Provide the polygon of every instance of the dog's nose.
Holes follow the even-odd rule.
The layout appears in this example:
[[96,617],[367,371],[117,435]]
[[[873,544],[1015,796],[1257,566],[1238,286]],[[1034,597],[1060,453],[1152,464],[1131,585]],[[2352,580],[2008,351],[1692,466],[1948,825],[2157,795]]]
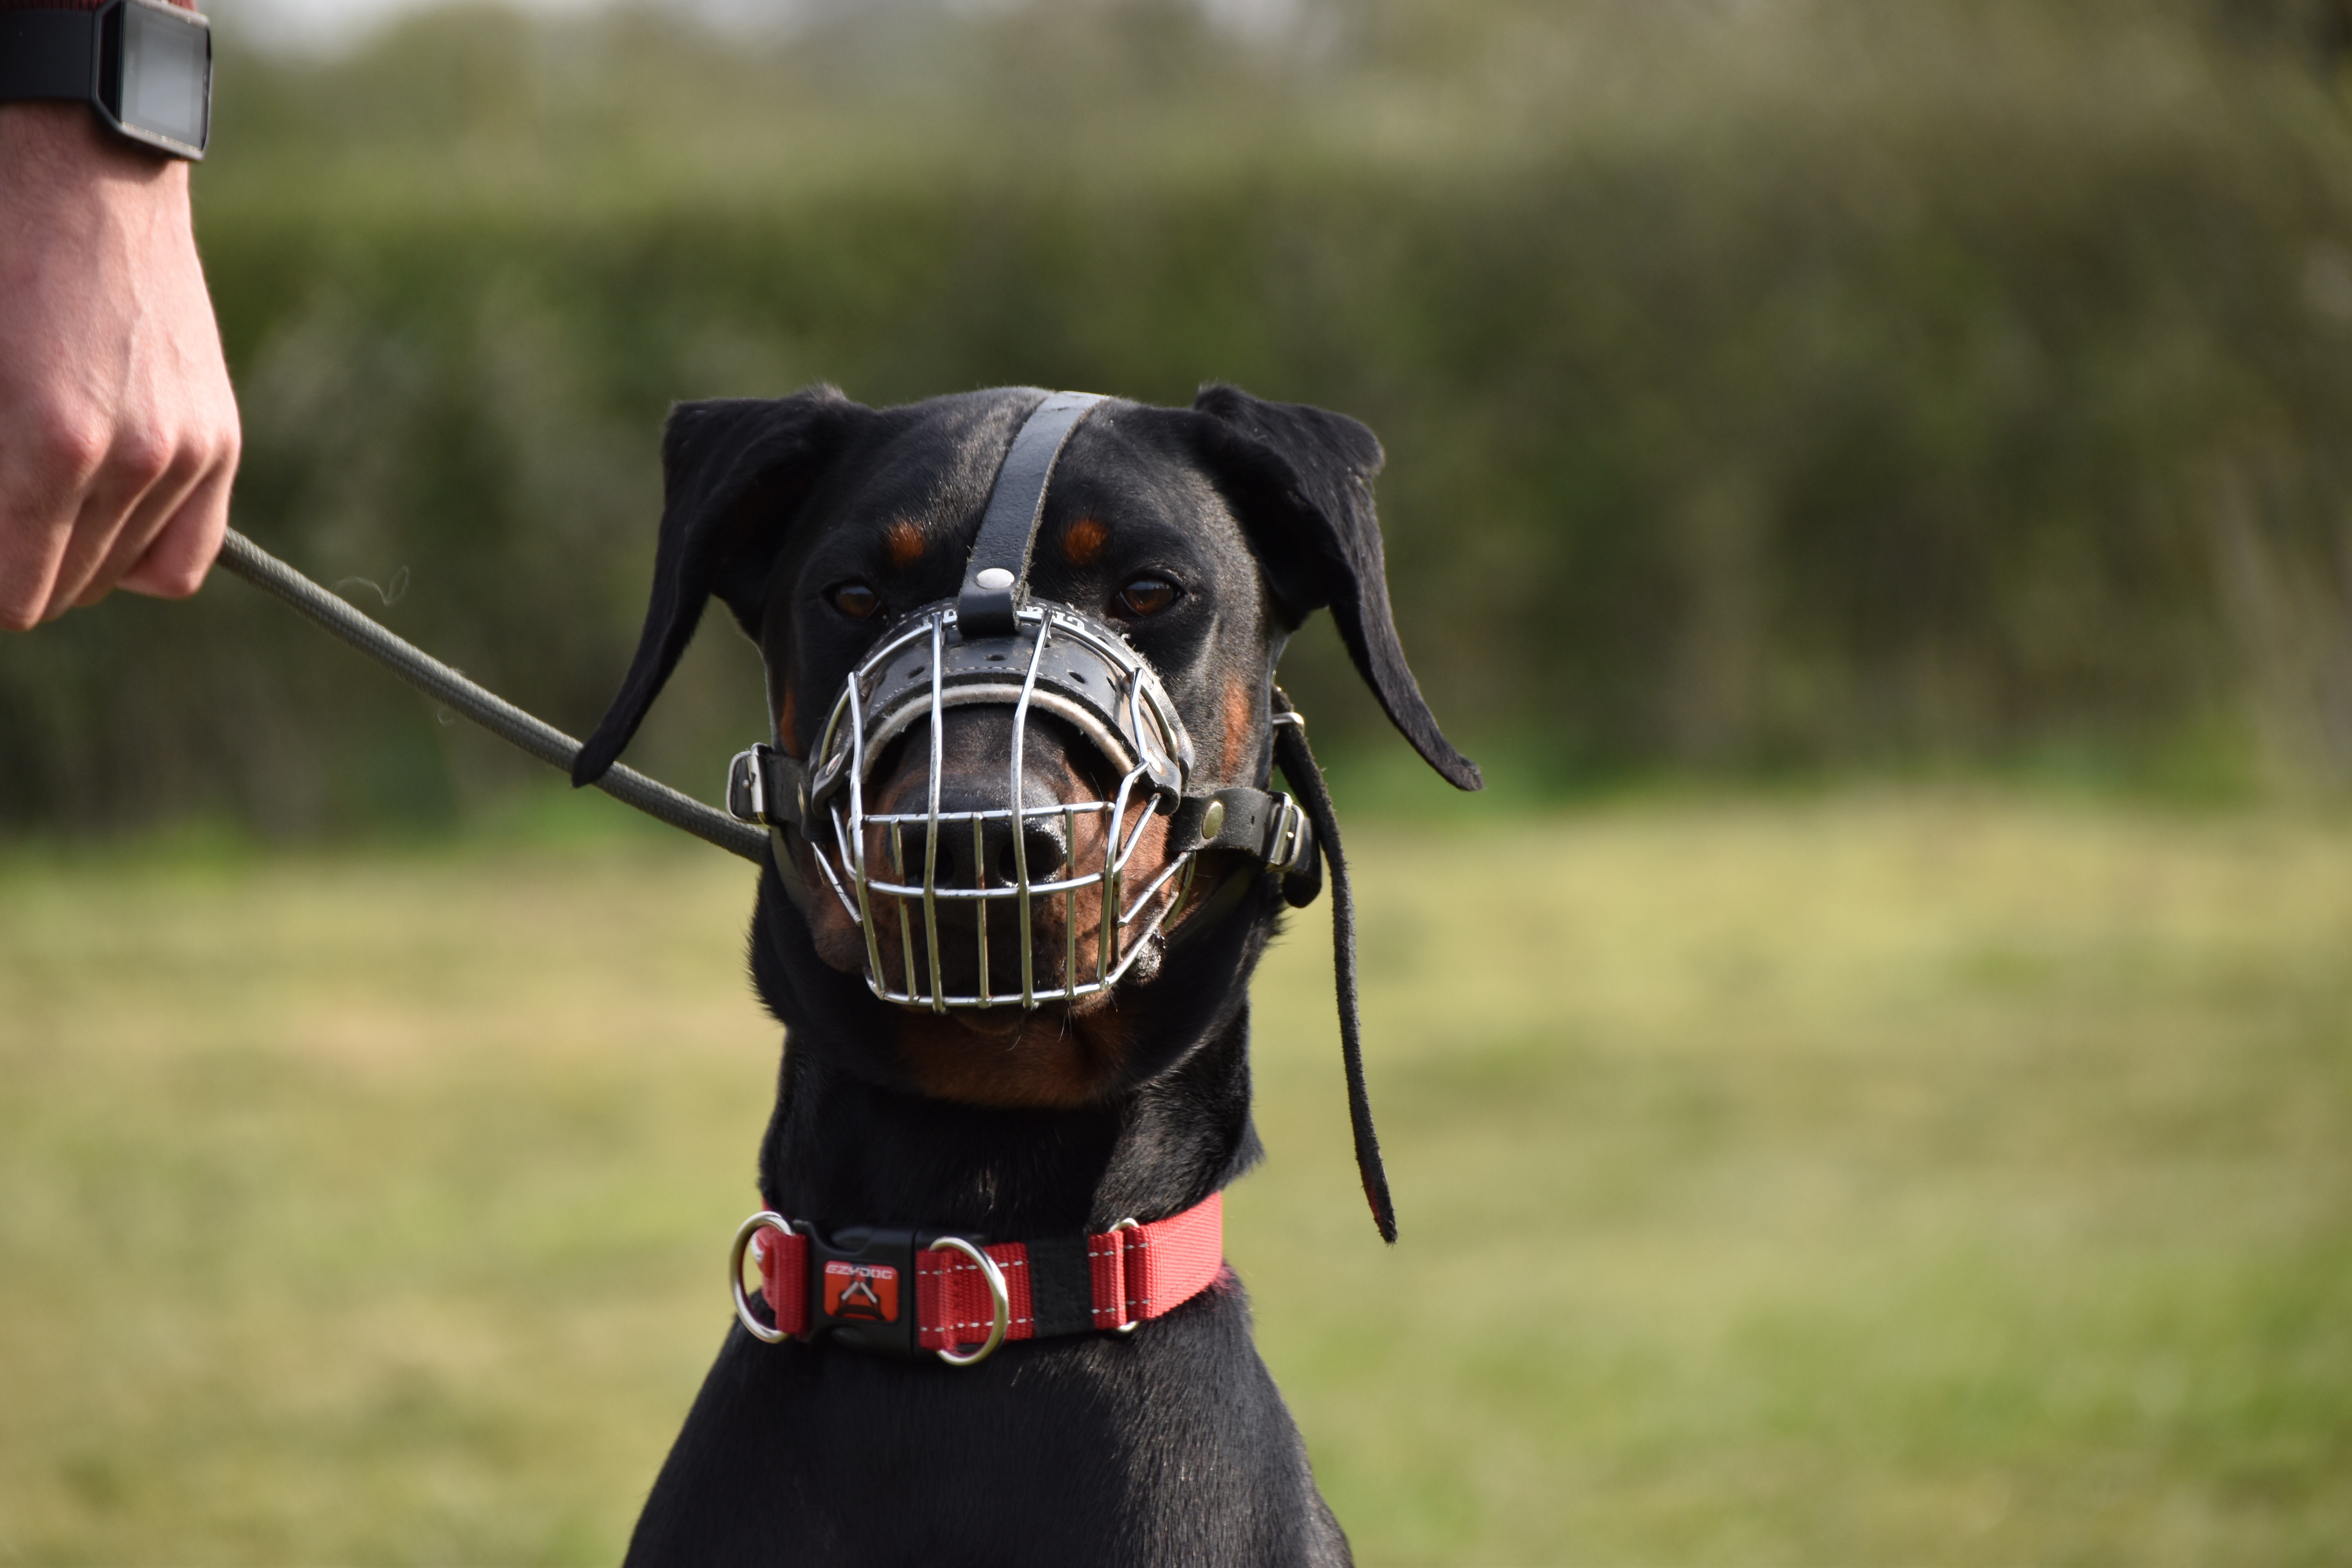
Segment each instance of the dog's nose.
[[[1023,815],[1016,840],[1009,769],[1013,735],[1003,709],[966,709],[949,712],[939,764],[937,858],[930,868],[936,888],[961,889],[1003,889],[1018,885],[1024,868],[1032,885],[1057,879],[1070,855],[1071,825],[1061,810],[1066,795],[1079,787],[1067,759],[1066,740],[1057,721],[1031,720],[1017,790]],[[901,752],[885,766],[890,782],[877,792],[880,809],[898,816],[894,843],[884,850],[902,872],[903,885],[921,886],[931,845],[929,829],[923,818],[930,803],[929,724],[919,721],[908,731]]]
[[[1003,888],[1018,885],[1024,860],[1028,880],[1034,884],[1058,879],[1067,855],[1066,828],[1060,817],[1030,817],[1022,825],[1017,854],[1015,834],[1009,815],[963,819],[947,815],[974,809],[982,804],[956,805],[943,790],[937,860],[931,868],[936,886],[945,889]],[[904,835],[905,873],[908,883],[920,884],[925,873],[930,837],[926,826],[913,824]]]

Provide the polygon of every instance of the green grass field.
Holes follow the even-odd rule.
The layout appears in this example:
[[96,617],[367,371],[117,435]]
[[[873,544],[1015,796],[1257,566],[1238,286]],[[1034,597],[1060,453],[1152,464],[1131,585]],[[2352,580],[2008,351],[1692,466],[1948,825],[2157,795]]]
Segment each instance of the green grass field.
[[[1533,820],[1358,826],[1372,1079],[1402,1207],[1403,1244],[1381,1249],[1352,1187],[1319,905],[1276,952],[1258,985],[1260,1122],[1272,1158],[1231,1194],[1229,1251],[1255,1292],[1261,1344],[1299,1416],[1326,1489],[1366,1563],[2322,1563],[2352,1554],[2352,824],[2307,815],[2185,815],[2000,795],[1842,793],[1811,800],[1647,801]],[[585,848],[231,857],[14,854],[0,876],[0,1561],[53,1563],[611,1562],[722,1329],[721,1247],[746,1210],[777,1045],[739,973],[750,872],[714,852],[625,841]]]

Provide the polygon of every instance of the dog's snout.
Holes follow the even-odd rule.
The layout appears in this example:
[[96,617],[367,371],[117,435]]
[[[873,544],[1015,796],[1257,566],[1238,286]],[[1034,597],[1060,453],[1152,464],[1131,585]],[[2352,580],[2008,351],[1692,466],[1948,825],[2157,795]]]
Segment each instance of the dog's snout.
[[[992,701],[950,706],[907,723],[879,752],[841,836],[841,875],[859,884],[865,966],[877,995],[912,1005],[979,1008],[1081,999],[1105,992],[1146,953],[1158,921],[1178,896],[1161,834],[1148,832],[1154,801],[1066,715]],[[1132,926],[1137,910],[1150,911],[1142,929]]]
[[951,804],[943,796],[936,860],[930,859],[929,827],[919,824],[904,835],[907,880],[920,884],[928,874],[939,887],[967,889],[1017,887],[1024,872],[1031,884],[1059,877],[1068,856],[1067,829],[1061,817],[1027,817],[1017,837],[1009,813],[968,817],[958,814],[975,808]]
[[950,714],[937,785],[937,846],[933,847],[928,725],[920,722],[910,731],[880,792],[884,809],[898,817],[890,853],[903,883],[950,889],[1003,889],[1051,880],[1061,875],[1070,857],[1072,832],[1064,809],[1084,795],[1086,786],[1071,772],[1065,742],[1052,724],[1032,723],[1024,752],[1017,801],[1022,816],[1016,831],[1011,764],[1011,727],[1001,711],[966,711]]

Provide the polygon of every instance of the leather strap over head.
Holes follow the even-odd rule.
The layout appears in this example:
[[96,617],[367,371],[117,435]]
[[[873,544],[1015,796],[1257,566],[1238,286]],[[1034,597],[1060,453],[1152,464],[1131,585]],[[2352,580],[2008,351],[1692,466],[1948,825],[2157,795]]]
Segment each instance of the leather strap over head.
[[1070,436],[1104,399],[1100,395],[1058,392],[1045,396],[1020,427],[998,473],[974,544],[958,600],[957,623],[965,638],[1013,636],[1015,612],[1026,599],[1029,563],[1046,494],[1058,458]]

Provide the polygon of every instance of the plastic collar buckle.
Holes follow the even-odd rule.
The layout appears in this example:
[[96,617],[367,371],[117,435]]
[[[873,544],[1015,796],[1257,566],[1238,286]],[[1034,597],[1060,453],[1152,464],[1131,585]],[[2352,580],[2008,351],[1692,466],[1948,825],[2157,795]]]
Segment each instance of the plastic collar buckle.
[[908,1358],[918,1356],[919,1311],[916,1273],[917,1233],[909,1227],[854,1226],[826,1238],[810,1222],[799,1221],[793,1227],[808,1239],[809,1322],[812,1333],[824,1333],[862,1351]]

